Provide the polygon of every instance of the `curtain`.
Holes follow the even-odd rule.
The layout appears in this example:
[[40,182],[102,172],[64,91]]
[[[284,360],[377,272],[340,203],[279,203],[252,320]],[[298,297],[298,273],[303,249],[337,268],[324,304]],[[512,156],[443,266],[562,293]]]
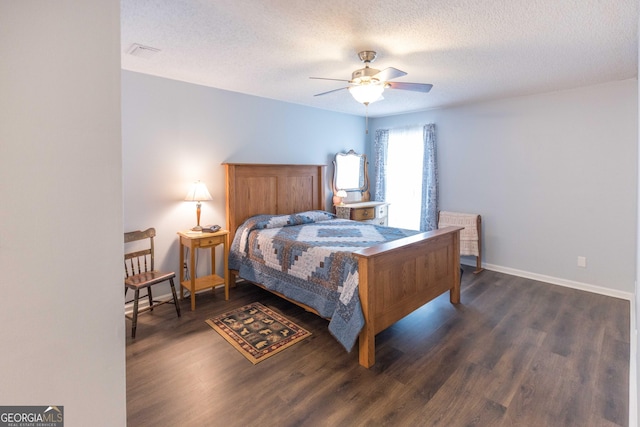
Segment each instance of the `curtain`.
[[373,201],[386,201],[386,190],[385,181],[389,134],[389,130],[385,129],[376,130],[373,149],[374,176],[373,178],[374,186]]
[[424,126],[423,131],[424,148],[423,171],[422,202],[420,221],[420,231],[429,231],[437,228],[438,196],[438,172],[436,150],[436,141],[435,124],[431,123]]

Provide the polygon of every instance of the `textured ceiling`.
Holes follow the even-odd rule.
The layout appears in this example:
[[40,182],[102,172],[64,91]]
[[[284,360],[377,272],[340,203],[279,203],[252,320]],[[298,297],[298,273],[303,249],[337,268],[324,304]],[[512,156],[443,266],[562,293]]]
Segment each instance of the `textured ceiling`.
[[[434,84],[428,94],[385,89],[384,99],[370,105],[368,113],[373,117],[520,95],[565,89],[637,77],[638,43],[638,0],[407,0],[357,2],[322,0],[121,0],[121,18],[122,68],[128,70],[279,100],[357,115],[365,115],[365,107],[354,100],[346,90],[317,97],[312,95],[346,86],[340,82],[308,79],[312,76],[350,80],[352,71],[363,67],[356,53],[362,50],[375,50],[379,55],[372,66],[379,69],[394,67],[409,73],[396,81]],[[161,50],[147,59],[126,53],[134,42]]]

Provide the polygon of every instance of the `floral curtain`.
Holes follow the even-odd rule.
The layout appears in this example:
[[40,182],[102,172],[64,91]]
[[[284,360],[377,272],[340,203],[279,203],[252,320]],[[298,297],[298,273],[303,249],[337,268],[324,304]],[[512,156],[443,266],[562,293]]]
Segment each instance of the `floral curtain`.
[[424,148],[423,171],[422,200],[420,227],[420,231],[428,231],[437,229],[438,195],[438,172],[436,150],[436,141],[435,124],[431,123],[424,126],[423,130]]
[[386,169],[389,134],[389,130],[385,129],[376,130],[373,148],[373,156],[374,174],[373,179],[374,185],[373,200],[378,201],[386,201],[386,190],[385,183]]

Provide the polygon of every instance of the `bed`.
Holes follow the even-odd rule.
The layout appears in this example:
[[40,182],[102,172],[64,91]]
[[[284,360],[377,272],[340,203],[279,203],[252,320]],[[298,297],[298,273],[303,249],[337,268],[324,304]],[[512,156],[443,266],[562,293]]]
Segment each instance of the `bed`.
[[[363,321],[362,327],[358,335],[359,363],[367,369],[375,364],[375,335],[438,296],[449,291],[451,303],[460,303],[459,236],[461,227],[448,227],[442,229],[411,235],[353,251],[357,264],[357,293]],[[235,241],[236,230],[250,218],[260,215],[274,215],[283,216],[312,211],[325,210],[325,165],[281,165],[225,163],[226,187],[226,226],[230,233],[230,241]],[[252,277],[250,281],[316,314],[326,316],[319,310],[269,287]],[[232,285],[240,274],[239,269],[231,269],[228,273]]]

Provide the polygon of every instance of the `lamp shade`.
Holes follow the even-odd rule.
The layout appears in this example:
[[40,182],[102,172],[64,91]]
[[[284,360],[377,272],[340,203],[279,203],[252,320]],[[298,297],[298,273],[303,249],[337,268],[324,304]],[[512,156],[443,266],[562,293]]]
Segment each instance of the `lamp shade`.
[[185,201],[195,201],[199,202],[202,201],[206,201],[213,200],[205,184],[200,181],[195,181],[191,187],[185,198]]
[[336,194],[337,197],[346,198],[347,196],[347,192],[344,190],[338,190]]
[[384,91],[384,87],[379,84],[370,83],[372,84],[365,84],[354,86],[349,87],[348,89],[352,96],[359,102],[367,105],[381,99],[381,95]]

